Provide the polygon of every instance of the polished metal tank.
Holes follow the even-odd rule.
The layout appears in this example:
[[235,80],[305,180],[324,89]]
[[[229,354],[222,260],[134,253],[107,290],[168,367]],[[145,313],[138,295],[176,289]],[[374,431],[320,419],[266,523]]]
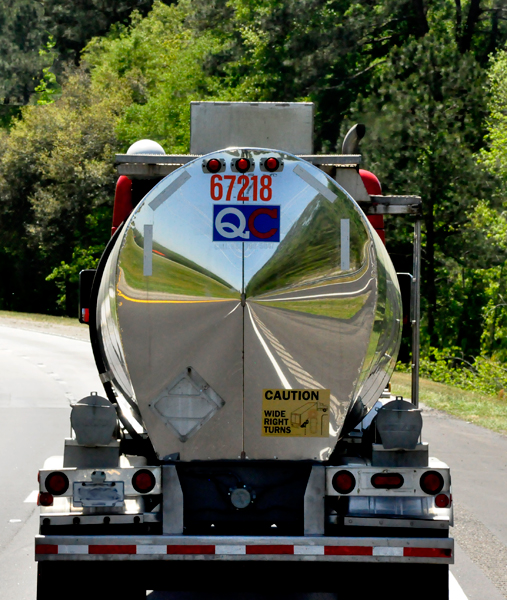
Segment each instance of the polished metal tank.
[[[400,340],[401,300],[395,271],[383,245],[356,202],[331,178],[304,160],[281,151],[243,148],[219,151],[196,159],[167,176],[142,200],[125,225],[107,261],[98,296],[96,327],[111,382],[126,399],[139,407],[144,425],[160,459],[178,454],[182,460],[207,459],[327,459],[343,432],[345,417],[349,431],[373,406],[387,383],[394,367]],[[221,161],[220,173],[210,173],[205,166],[211,158]],[[250,161],[248,172],[238,172],[237,161],[244,157]],[[268,157],[278,160],[278,168],[271,173],[266,167]]]

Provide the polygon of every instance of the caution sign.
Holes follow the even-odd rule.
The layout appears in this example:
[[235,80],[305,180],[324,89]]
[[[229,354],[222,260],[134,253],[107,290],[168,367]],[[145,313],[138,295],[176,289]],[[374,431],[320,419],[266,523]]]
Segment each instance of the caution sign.
[[330,390],[322,389],[302,389],[298,390],[274,389],[264,389],[263,393],[262,416],[262,436],[291,437],[329,437]]

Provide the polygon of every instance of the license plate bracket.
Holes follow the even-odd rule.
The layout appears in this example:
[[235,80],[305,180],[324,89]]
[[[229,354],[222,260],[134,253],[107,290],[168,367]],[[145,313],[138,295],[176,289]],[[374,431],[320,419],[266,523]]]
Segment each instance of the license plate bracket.
[[103,482],[99,483],[83,482],[74,482],[73,487],[73,505],[83,507],[116,507],[124,505],[124,482]]

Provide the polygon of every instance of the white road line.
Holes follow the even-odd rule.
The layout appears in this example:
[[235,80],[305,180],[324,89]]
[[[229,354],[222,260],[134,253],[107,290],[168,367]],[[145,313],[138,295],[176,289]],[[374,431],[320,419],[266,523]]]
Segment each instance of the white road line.
[[264,340],[261,336],[259,331],[254,321],[250,307],[247,303],[247,305],[249,314],[253,328],[265,351],[281,381],[285,389],[292,389],[288,381],[284,375],[273,355]]
[[330,293],[326,294],[320,294],[290,297],[276,298],[267,298],[265,299],[257,298],[253,301],[258,302],[280,302],[296,300],[312,300],[316,298],[330,297],[345,296],[352,296],[357,295],[365,291],[368,287],[373,278],[371,278],[368,282],[361,290],[357,290],[352,292]]
[[31,492],[24,501],[24,503],[36,503],[37,501],[38,494],[38,490],[35,490]]
[[226,314],[224,318],[225,318],[233,313],[241,304],[242,303],[238,303],[229,313]]
[[449,570],[449,600],[468,600],[468,599],[463,590],[452,573]]

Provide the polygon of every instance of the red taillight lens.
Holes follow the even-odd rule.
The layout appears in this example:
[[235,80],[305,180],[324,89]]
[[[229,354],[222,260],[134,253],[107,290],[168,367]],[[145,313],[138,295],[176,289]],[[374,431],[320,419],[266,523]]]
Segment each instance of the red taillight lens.
[[221,162],[217,159],[211,159],[207,162],[206,166],[207,170],[212,173],[218,173],[221,169]]
[[244,158],[239,158],[236,163],[236,167],[239,172],[245,172],[249,170],[250,166],[250,162],[249,160]]
[[435,471],[427,471],[421,476],[420,480],[420,484],[421,488],[426,494],[435,495],[439,493],[442,489],[444,485],[444,481],[442,475]]
[[45,507],[54,505],[53,504],[53,495],[49,493],[45,492],[42,492],[38,494],[37,503],[38,506],[45,506]]
[[404,480],[403,476],[401,474],[393,473],[379,473],[371,476],[371,483],[374,488],[391,489],[397,489],[403,486]]
[[273,157],[271,157],[266,160],[264,164],[266,169],[271,172],[272,172],[276,171],[279,167],[279,160]]
[[46,490],[51,494],[56,495],[62,495],[67,491],[69,486],[69,482],[68,478],[64,473],[60,472],[54,472],[49,474],[46,478],[45,483]]
[[445,508],[449,506],[450,505],[450,501],[449,497],[445,494],[438,494],[435,499],[435,505],[440,508]]
[[132,478],[132,485],[138,493],[148,493],[155,487],[156,481],[155,477],[151,471],[144,469],[135,473]]
[[355,488],[356,482],[354,475],[348,471],[343,470],[338,472],[333,476],[332,481],[332,486],[338,493],[343,494],[349,494]]

